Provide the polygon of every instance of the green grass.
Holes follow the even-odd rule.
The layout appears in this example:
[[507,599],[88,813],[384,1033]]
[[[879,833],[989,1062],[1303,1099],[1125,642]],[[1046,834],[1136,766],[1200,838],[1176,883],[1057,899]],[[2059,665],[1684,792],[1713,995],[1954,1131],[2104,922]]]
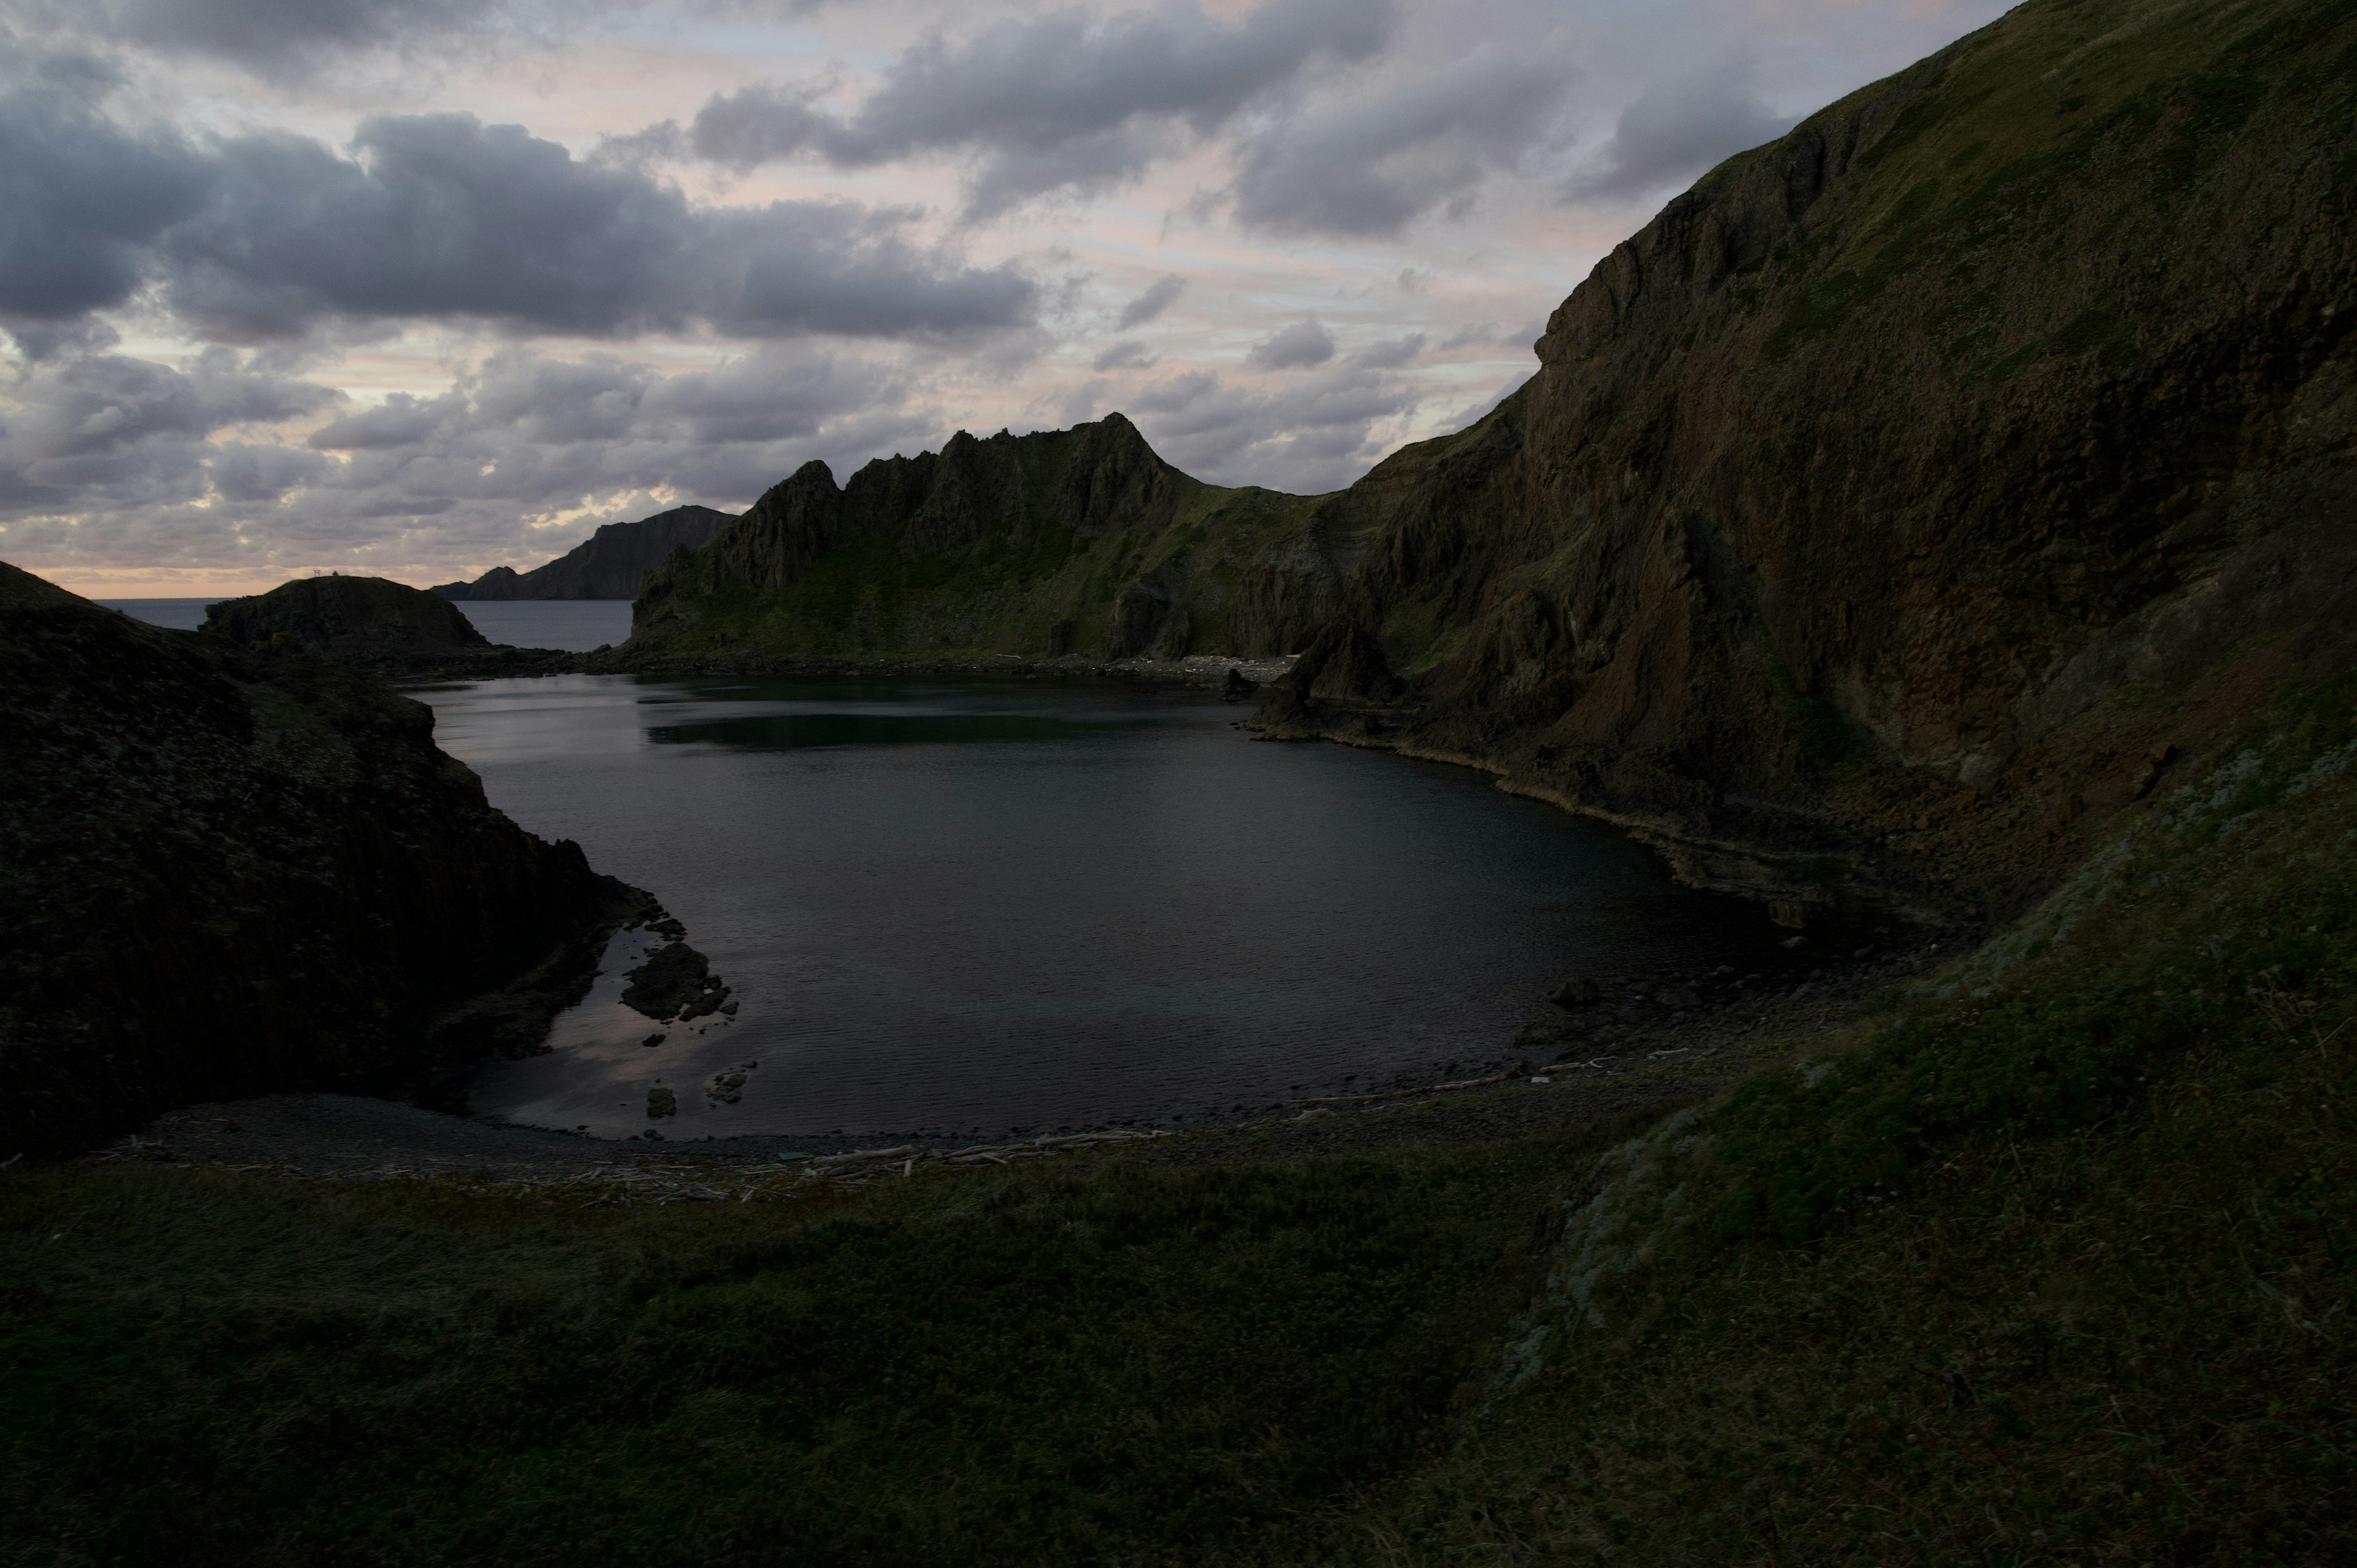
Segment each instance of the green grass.
[[1531,1216],[1564,1152],[1540,1144],[1461,1155],[1240,1170],[950,1175],[841,1199],[616,1211],[546,1206],[436,1185],[385,1184],[337,1190],[213,1173],[122,1168],[11,1174],[0,1192],[6,1276],[0,1560],[14,1563],[1060,1563],[1193,1548],[1250,1532],[1347,1484],[1397,1472],[1428,1445],[1491,1320],[1532,1286]]
[[1901,1011],[1616,1151],[1571,1190],[1566,1249],[1542,1309],[1514,1330],[1544,1329],[1544,1367],[1468,1429],[1445,1460],[1335,1530],[1338,1560],[1769,1563],[2345,1563],[2357,1552],[2357,1329],[2348,1319],[2357,1276],[2357,982],[2356,685],[2348,682],[2280,704],[2244,753],[2089,866],[2052,904]]

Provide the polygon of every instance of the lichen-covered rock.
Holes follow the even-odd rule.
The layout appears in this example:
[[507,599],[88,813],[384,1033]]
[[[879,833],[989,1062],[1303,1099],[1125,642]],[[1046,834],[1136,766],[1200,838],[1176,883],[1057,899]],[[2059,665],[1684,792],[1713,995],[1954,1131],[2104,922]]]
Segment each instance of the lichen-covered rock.
[[652,911],[651,898],[590,870],[576,844],[540,841],[489,806],[476,775],[432,744],[433,712],[353,671],[296,653],[248,652],[219,638],[149,627],[0,564],[0,1154],[73,1152],[178,1104],[298,1089],[393,1090],[468,1055],[534,1048],[555,1011],[587,991],[608,929]]

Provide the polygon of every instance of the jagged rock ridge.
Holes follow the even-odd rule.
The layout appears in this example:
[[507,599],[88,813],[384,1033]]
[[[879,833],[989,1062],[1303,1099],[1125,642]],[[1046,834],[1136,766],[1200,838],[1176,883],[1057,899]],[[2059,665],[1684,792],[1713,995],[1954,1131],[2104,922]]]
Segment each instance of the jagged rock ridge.
[[685,505],[634,521],[602,525],[588,539],[561,557],[521,574],[507,566],[495,567],[471,582],[437,585],[429,591],[451,601],[567,599],[635,599],[643,575],[676,549],[699,547],[731,519],[728,514],[701,505]]
[[1100,653],[1108,656],[1286,652],[1338,607],[1347,546],[1316,521],[1316,499],[1205,485],[1165,463],[1118,413],[1061,432],[953,437],[938,452],[869,462],[840,488],[823,463],[806,464],[698,550],[675,552],[646,582],[634,618],[630,654],[754,651],[782,654]]
[[660,916],[650,897],[590,870],[576,844],[538,840],[490,807],[474,773],[434,746],[432,710],[347,669],[290,650],[248,652],[219,638],[149,627],[0,564],[0,893],[12,913],[0,960],[0,1154],[74,1152],[176,1104],[292,1089],[393,1089],[470,1054],[533,1049],[555,1011],[587,991],[607,930],[622,919]]

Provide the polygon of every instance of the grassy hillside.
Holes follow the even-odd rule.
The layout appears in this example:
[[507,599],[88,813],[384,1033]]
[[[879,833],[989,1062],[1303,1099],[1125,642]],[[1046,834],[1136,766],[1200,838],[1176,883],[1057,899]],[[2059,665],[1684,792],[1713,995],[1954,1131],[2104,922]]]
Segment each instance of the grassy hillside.
[[1353,1520],[1324,1559],[1569,1561],[1613,1552],[1642,1562],[2347,1562],[2357,1549],[2357,1337],[2349,1321],[2357,1276],[2357,1043],[2349,1027],[2357,980],[2356,682],[2281,704],[2251,747],[2155,812],[2033,917],[1898,1013],[1617,1149],[1570,1192],[1566,1244],[1504,1376],[1523,1374],[1441,1463]]
[[2287,697],[2210,779],[2165,801],[2028,923],[1880,1019],[1667,1123],[1555,1140],[1209,1169],[1118,1165],[937,1176],[830,1199],[630,1209],[546,1204],[445,1184],[317,1186],[232,1173],[115,1166],[15,1169],[1,1176],[0,1561],[22,1563],[1455,1562],[2340,1562],[2357,1545],[2349,1500],[2357,1442],[2350,1307],[2357,1226],[2352,978],[2357,978],[2357,686]]

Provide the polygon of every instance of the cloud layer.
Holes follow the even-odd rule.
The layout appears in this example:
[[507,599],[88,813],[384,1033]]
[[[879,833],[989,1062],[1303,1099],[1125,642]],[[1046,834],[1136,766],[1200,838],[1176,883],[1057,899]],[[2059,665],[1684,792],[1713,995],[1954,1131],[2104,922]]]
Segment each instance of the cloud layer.
[[1014,267],[977,268],[911,239],[912,213],[835,200],[776,201],[753,207],[703,207],[643,171],[585,164],[560,145],[464,114],[378,116],[362,121],[347,154],[292,134],[245,134],[199,145],[163,133],[128,131],[64,89],[44,83],[0,97],[0,316],[50,322],[123,304],[145,288],[201,338],[244,343],[300,335],[325,321],[479,320],[509,330],[614,336],[705,328],[740,338],[816,332],[867,337],[947,337],[1021,327],[1032,318],[1036,287]]
[[965,184],[968,216],[985,218],[1049,193],[1095,194],[1136,177],[1149,163],[1221,128],[1246,108],[1291,85],[1320,61],[1364,61],[1390,43],[1395,17],[1390,0],[1267,0],[1233,25],[1223,25],[1186,3],[1101,16],[1075,8],[987,27],[954,46],[936,33],[905,51],[869,93],[845,113],[823,107],[825,82],[756,86],[711,99],[694,118],[685,142],[701,157],[740,169],[805,154],[841,167],[864,167],[928,154],[963,156],[973,165]]
[[[814,456],[847,465],[893,443],[912,450],[940,436],[933,416],[907,409],[908,381],[887,365],[805,345],[775,345],[707,371],[664,376],[613,354],[560,360],[521,349],[493,356],[437,397],[400,394],[364,409],[327,390],[270,371],[260,357],[215,349],[187,372],[122,356],[88,356],[35,370],[0,397],[0,537],[12,559],[69,545],[87,564],[272,568],[339,562],[431,575],[438,562],[554,554],[597,521],[655,510],[662,497],[741,502]],[[535,542],[533,526],[590,510],[554,549]],[[307,437],[277,428],[290,420],[312,423]]]
[[1758,97],[1753,86],[1756,67],[1741,58],[1724,58],[1695,69],[1674,73],[1651,83],[1618,117],[1615,131],[1597,164],[1570,181],[1566,191],[1571,199],[1635,198],[1685,183],[1730,155],[1774,139],[1791,128],[1795,117],[1775,113]]

